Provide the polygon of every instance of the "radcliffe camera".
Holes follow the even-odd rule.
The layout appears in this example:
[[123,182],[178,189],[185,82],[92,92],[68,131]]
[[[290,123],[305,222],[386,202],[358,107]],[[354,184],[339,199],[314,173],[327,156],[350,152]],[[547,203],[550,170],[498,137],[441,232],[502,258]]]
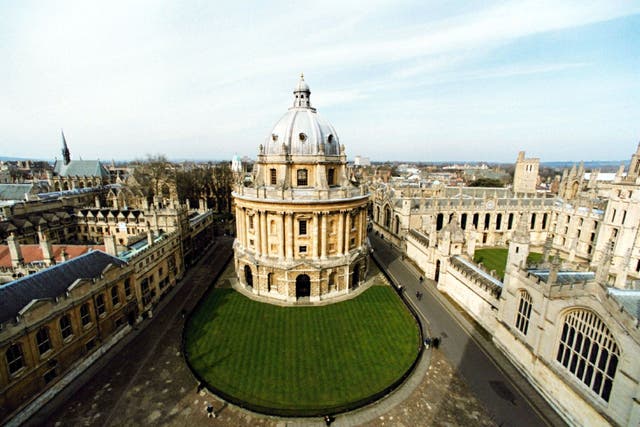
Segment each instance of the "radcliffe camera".
[[639,5],[630,1],[411,2],[292,2],[219,4],[22,2],[0,4],[3,102],[0,141],[0,424],[8,426],[368,426],[640,426],[640,337],[640,152]]

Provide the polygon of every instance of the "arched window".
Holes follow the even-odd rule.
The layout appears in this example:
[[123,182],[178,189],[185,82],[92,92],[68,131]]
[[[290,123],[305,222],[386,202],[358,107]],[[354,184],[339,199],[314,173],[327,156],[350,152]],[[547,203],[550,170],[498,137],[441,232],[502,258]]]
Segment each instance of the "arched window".
[[8,368],[10,375],[15,373],[25,366],[24,363],[24,357],[21,345],[19,343],[15,343],[9,347],[6,351],[6,357]]
[[104,294],[98,294],[96,298],[96,309],[98,316],[100,316],[104,314],[106,310],[105,305],[105,301]]
[[271,292],[273,284],[273,273],[268,273],[267,278],[267,291],[270,292]]
[[442,213],[440,213],[437,215],[436,222],[436,230],[438,231],[442,229],[443,227],[443,225],[444,217]]
[[63,340],[73,335],[73,329],[69,314],[65,314],[60,318],[59,322],[61,334]]
[[327,172],[327,182],[328,186],[332,186],[335,185],[335,169],[333,168],[329,168]]
[[467,213],[462,213],[461,216],[461,228],[464,230],[466,230],[467,220]]
[[388,206],[386,207],[385,208],[385,226],[386,228],[390,228],[391,222],[391,210]]
[[297,185],[300,186],[307,186],[308,184],[308,174],[307,169],[301,169],[297,170]]
[[527,291],[521,290],[519,296],[518,311],[516,317],[516,327],[523,335],[527,335],[531,312],[532,306],[532,300],[530,295]]
[[542,219],[542,223],[541,227],[544,231],[547,227],[548,215],[547,213],[544,213]]
[[535,227],[536,221],[536,215],[534,212],[531,216],[530,221],[530,228],[532,231]]
[[399,234],[400,219],[398,215],[395,216],[394,227],[394,232],[396,235]]
[[42,355],[51,349],[51,344],[48,331],[46,327],[41,327],[36,334],[36,342],[40,355]]
[[605,401],[608,403],[620,355],[619,350],[613,335],[601,319],[593,311],[578,309],[570,312],[565,315],[556,359],[563,367]]
[[502,215],[501,213],[498,213],[496,217],[496,230],[500,230],[501,229]]
[[514,214],[512,213],[510,213],[508,217],[508,220],[507,229],[510,230],[513,228]]

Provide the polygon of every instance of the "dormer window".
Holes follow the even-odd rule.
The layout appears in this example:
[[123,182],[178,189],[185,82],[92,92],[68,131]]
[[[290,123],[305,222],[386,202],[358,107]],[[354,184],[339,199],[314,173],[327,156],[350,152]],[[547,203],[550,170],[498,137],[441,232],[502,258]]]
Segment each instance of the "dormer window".
[[304,142],[305,140],[306,142],[307,137],[305,133],[300,133],[299,136],[300,141]]
[[328,137],[327,142],[330,144],[332,144],[334,140],[334,138],[332,134],[331,133]]

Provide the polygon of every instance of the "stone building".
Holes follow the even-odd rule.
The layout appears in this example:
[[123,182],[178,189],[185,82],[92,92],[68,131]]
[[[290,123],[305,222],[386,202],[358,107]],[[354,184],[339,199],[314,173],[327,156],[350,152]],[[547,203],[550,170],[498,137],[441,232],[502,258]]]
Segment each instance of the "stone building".
[[78,257],[0,287],[0,399],[0,421],[5,420],[8,415],[31,401],[89,358],[103,345],[134,322],[137,315],[136,299],[133,286],[134,276],[133,269],[123,261],[100,251],[91,251]]
[[243,287],[258,297],[293,302],[326,300],[349,293],[360,285],[368,270],[367,207],[369,196],[366,187],[356,185],[348,179],[345,149],[332,125],[321,117],[311,105],[309,87],[302,76],[294,90],[293,105],[276,124],[259,151],[252,185],[246,186],[241,183],[234,190],[237,237],[234,248],[236,272]]
[[104,165],[98,160],[71,160],[71,155],[63,132],[62,134],[62,142],[63,144],[61,161],[56,160],[53,172],[49,174],[48,179],[50,188],[54,191],[61,191],[103,186],[110,183],[111,179],[110,173]]
[[[401,248],[426,276],[434,280],[439,291],[447,294],[492,337],[493,341],[570,425],[638,425],[640,418],[638,398],[640,371],[636,355],[640,353],[640,291],[638,284],[640,269],[640,242],[636,234],[640,219],[640,181],[635,153],[628,172],[619,171],[614,180],[600,187],[586,185],[582,166],[564,173],[562,197],[549,198],[521,196],[504,189],[475,190],[463,188],[409,189],[381,185],[374,191],[373,204],[374,231]],[[487,246],[509,247],[504,280],[472,262],[476,247]],[[544,252],[543,260],[537,265],[526,264],[530,248]]]

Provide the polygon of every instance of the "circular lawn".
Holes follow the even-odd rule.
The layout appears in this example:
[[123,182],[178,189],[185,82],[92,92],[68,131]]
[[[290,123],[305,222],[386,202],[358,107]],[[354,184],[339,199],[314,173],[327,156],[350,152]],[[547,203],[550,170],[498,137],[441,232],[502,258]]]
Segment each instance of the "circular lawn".
[[199,378],[222,397],[232,402],[259,412],[284,415],[309,416],[340,412],[362,405],[398,381],[409,371],[417,357],[420,347],[419,331],[415,320],[389,286],[373,286],[355,298],[330,305],[313,307],[282,307],[254,301],[231,289],[215,289],[207,295],[188,320],[184,334],[186,358],[191,368]]

